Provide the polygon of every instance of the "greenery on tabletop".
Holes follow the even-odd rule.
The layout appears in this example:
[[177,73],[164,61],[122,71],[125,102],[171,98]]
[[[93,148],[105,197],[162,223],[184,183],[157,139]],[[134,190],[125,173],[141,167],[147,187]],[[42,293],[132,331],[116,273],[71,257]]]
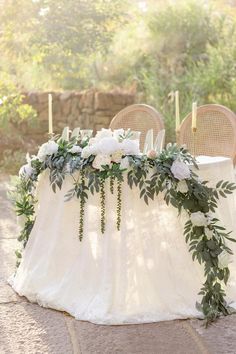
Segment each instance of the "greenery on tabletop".
[[[92,154],[86,157],[82,154],[89,146],[89,141],[80,141],[75,139],[65,141],[57,137],[40,147],[38,155],[28,158],[28,164],[22,167],[18,181],[12,193],[17,215],[24,216],[26,221],[19,238],[25,248],[35,219],[35,207],[36,201],[35,192],[39,175],[45,170],[49,170],[49,179],[54,192],[61,188],[67,175],[73,177],[73,188],[68,191],[65,196],[65,201],[69,202],[73,198],[77,198],[79,202],[78,229],[78,237],[81,242],[83,238],[85,208],[89,195],[100,194],[101,212],[101,233],[105,233],[106,221],[106,183],[110,186],[109,193],[116,195],[117,201],[117,230],[120,230],[122,222],[122,183],[127,183],[130,188],[138,188],[141,198],[147,204],[155,200],[161,192],[167,205],[171,205],[178,210],[179,214],[184,211],[187,219],[184,229],[184,236],[193,260],[197,260],[204,268],[205,281],[199,293],[202,297],[201,302],[197,304],[198,309],[202,311],[206,319],[207,323],[214,320],[219,316],[229,314],[231,310],[225,301],[225,292],[224,287],[227,283],[230,275],[228,265],[232,252],[228,245],[228,241],[236,242],[235,240],[214,215],[220,197],[226,197],[234,191],[236,187],[234,183],[223,181],[218,182],[214,188],[209,187],[206,181],[201,181],[196,174],[189,168],[190,164],[197,168],[195,160],[184,147],[169,144],[159,155],[153,152],[146,155],[123,155],[118,159],[116,154],[113,161],[97,167],[96,156]],[[17,251],[17,257],[21,257],[20,251]]]

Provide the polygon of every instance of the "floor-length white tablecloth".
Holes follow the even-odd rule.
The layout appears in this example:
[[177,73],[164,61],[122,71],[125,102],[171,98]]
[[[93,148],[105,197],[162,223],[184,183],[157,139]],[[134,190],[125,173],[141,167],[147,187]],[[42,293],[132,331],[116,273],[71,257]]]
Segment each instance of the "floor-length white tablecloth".
[[[179,218],[175,209],[165,205],[161,195],[148,206],[141,200],[137,189],[130,189],[125,181],[122,188],[122,220],[120,233],[116,229],[116,195],[111,195],[107,184],[106,217],[106,234],[100,234],[100,208],[99,195],[90,196],[86,205],[84,239],[80,243],[78,239],[79,213],[79,203],[77,199],[64,203],[64,195],[71,188],[72,180],[67,177],[60,192],[53,193],[49,184],[48,175],[46,171],[39,181],[39,202],[36,221],[23,256],[22,262],[16,274],[10,281],[16,291],[30,300],[44,306],[66,311],[78,319],[104,324],[142,323],[201,316],[195,306],[196,300],[200,300],[198,293],[204,280],[202,266],[192,260],[183,236],[183,217]],[[221,179],[233,181],[234,177],[232,162],[227,158],[200,158],[200,170],[198,174],[204,179],[210,180],[213,184]],[[222,198],[218,212],[225,225],[236,234],[235,222],[235,196],[230,196],[227,200]],[[229,301],[236,301],[236,244],[229,244],[235,253],[234,262],[230,265],[231,279],[227,292]]]

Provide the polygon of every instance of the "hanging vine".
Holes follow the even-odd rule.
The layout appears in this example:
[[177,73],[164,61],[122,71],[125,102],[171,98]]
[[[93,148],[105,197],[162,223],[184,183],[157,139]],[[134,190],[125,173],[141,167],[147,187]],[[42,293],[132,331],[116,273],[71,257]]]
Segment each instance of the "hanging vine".
[[80,174],[81,181],[79,185],[79,189],[77,193],[77,197],[79,198],[80,207],[79,226],[79,239],[81,242],[83,238],[84,228],[84,223],[85,205],[87,197],[88,196],[84,193],[85,187],[86,189],[85,182],[85,174],[83,170],[82,170]]
[[101,218],[100,222],[101,228],[101,232],[104,233],[105,231],[105,181],[102,177],[100,180],[100,197],[101,213]]
[[120,179],[118,179],[117,184],[117,230],[120,231],[121,221],[121,214],[122,200],[121,196],[122,198],[122,180]]
[[114,183],[115,179],[113,175],[111,176],[110,177],[110,190],[111,194],[114,194]]

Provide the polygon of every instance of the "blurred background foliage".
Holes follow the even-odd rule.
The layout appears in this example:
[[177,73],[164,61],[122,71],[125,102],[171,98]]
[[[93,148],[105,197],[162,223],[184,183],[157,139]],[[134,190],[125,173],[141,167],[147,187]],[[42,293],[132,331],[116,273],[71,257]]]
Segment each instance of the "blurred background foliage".
[[[168,140],[175,140],[173,91],[180,90],[181,119],[191,110],[191,101],[196,100],[199,104],[214,103],[222,103],[236,112],[236,1],[227,0],[100,0],[0,0],[0,73],[12,81],[14,89],[19,91],[36,89],[43,90],[78,90],[94,87],[105,89],[121,87],[136,93],[140,102],[151,104],[163,114],[166,123]],[[34,114],[25,108],[25,115],[30,117]],[[3,120],[0,107],[0,125]],[[4,90],[0,87],[3,96],[7,96]],[[18,118],[22,118],[18,111]]]

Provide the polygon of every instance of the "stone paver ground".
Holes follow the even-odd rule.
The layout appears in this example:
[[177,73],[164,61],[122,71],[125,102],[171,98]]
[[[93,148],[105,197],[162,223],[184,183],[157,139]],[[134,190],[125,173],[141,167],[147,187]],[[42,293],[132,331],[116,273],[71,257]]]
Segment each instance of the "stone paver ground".
[[219,320],[207,329],[202,326],[202,322],[198,320],[180,320],[150,324],[118,326],[104,326],[76,320],[64,313],[42,308],[38,305],[29,303],[24,297],[19,297],[7,283],[6,279],[14,272],[15,262],[14,250],[17,246],[17,231],[16,220],[6,196],[7,182],[6,178],[0,178],[0,295],[0,354],[133,354],[236,354],[236,316],[230,316]]

